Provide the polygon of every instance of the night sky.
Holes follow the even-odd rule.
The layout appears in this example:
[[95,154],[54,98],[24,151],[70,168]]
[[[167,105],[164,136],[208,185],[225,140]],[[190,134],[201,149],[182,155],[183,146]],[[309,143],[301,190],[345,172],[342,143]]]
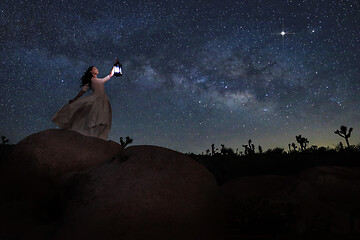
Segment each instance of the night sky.
[[295,136],[300,134],[308,138],[310,145],[334,147],[342,139],[333,132],[342,125],[354,128],[349,144],[360,144],[360,2],[356,0],[297,0],[199,1],[194,0],[182,1],[126,1],[94,0],[90,1],[14,0],[2,0],[0,4],[0,52],[1,66],[0,105],[0,135],[6,135],[12,144],[35,132],[58,127],[50,120],[54,114],[80,91],[80,77],[88,67],[94,65],[99,69],[99,78],[108,75],[116,58],[123,64],[123,77],[112,77],[105,85],[106,93],[110,100],[113,112],[113,123],[109,139],[119,141],[119,137],[131,136],[135,145],[148,144],[161,146],[184,152],[204,153],[213,142],[218,147],[222,144],[233,149],[240,148],[250,137],[256,146],[260,144],[264,149],[276,147],[287,148],[288,143],[296,142]]

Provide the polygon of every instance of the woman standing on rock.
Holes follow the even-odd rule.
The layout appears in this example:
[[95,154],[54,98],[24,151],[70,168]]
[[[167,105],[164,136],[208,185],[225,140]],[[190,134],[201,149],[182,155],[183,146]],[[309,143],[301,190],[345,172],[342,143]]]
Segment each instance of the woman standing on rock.
[[[81,83],[82,89],[74,99],[69,100],[69,104],[67,104],[62,108],[52,117],[52,121],[56,123],[60,128],[72,130],[76,131],[84,135],[101,138],[107,140],[111,128],[112,116],[112,112],[109,100],[104,90],[104,82],[108,81],[114,74],[114,67],[110,74],[104,78],[96,78],[99,72],[97,68],[93,66],[90,66],[81,78]],[[78,99],[89,89],[94,90],[91,95]]]

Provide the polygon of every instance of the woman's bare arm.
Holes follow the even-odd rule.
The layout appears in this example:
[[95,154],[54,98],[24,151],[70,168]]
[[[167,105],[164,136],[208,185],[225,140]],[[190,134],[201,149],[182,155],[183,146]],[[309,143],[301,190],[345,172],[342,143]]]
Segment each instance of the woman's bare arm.
[[111,76],[109,75],[103,78],[97,78],[96,77],[97,81],[105,82],[109,80],[110,80]]
[[77,96],[76,97],[70,100],[69,99],[69,104],[70,104],[75,101],[83,95],[86,91],[82,90],[77,94]]
[[69,100],[69,104],[70,104],[75,101],[79,98],[89,89],[89,85],[87,83],[77,95],[74,99]]
[[104,78],[101,78],[103,79],[98,78],[100,81],[105,82],[109,80],[110,80],[110,79],[114,74],[114,67],[113,67],[110,74]]

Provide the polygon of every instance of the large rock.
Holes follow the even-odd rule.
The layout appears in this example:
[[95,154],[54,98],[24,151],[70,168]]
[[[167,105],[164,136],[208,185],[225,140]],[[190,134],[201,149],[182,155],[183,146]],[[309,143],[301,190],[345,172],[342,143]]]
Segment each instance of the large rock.
[[295,213],[299,221],[300,231],[318,231],[329,232],[339,234],[345,234],[360,233],[360,168],[352,167],[343,167],[334,166],[330,167],[317,167],[304,171],[298,177],[298,182],[294,196],[300,200],[296,206]]
[[292,213],[289,207],[289,197],[287,193],[291,192],[291,188],[294,182],[292,178],[290,177],[274,175],[266,175],[262,176],[250,176],[234,179],[226,183],[221,186],[221,191],[225,198],[225,201],[231,210],[232,215],[233,239],[240,239],[246,235],[269,234],[270,238],[278,233],[282,233],[289,221]]
[[[84,170],[96,166],[105,161],[110,159],[115,156],[123,148],[118,144],[111,141],[107,141],[97,138],[84,136],[74,131],[68,130],[52,129],[36,133],[27,137],[15,145],[10,156],[0,167],[0,235],[5,232],[9,232],[11,228],[11,223],[14,223],[14,233],[21,234],[16,228],[23,228],[23,233],[26,226],[32,231],[37,224],[46,224],[57,218],[61,211],[59,208],[59,193],[57,187],[57,183],[61,176],[67,173]],[[20,223],[24,223],[23,225],[19,226]]]
[[10,165],[17,168],[17,172],[21,169],[25,170],[26,172],[33,171],[41,175],[45,175],[55,179],[68,172],[79,171],[95,166],[102,162],[111,158],[117,154],[122,148],[120,145],[112,141],[105,141],[105,140],[93,137],[88,137],[71,130],[55,129],[51,129],[33,134],[20,141],[15,147],[10,158]]
[[121,145],[111,141],[105,141],[101,139],[82,135],[74,131],[68,130],[52,129],[33,134],[27,137],[15,145],[9,158],[2,166],[0,172],[0,187],[9,191],[8,195],[3,194],[1,199],[12,196],[16,198],[16,194],[20,193],[19,199],[21,199],[27,194],[38,197],[54,184],[63,174],[86,169],[97,165],[113,157],[122,149]]
[[63,200],[66,205],[66,212],[57,235],[59,239],[133,239],[216,239],[224,222],[224,216],[221,198],[215,178],[200,164],[183,154],[172,150],[153,146],[134,146],[125,149],[118,157],[97,167],[84,172],[70,175],[65,178]]
[[239,234],[256,234],[260,233],[269,234],[283,234],[287,233],[300,234],[325,234],[323,233],[351,235],[360,233],[360,168],[355,168],[331,166],[324,167],[315,167],[304,171],[294,176],[280,176],[272,175],[266,176],[244,177],[232,180],[221,186],[221,190],[226,198],[227,203],[231,206],[233,211],[233,223],[236,227]]

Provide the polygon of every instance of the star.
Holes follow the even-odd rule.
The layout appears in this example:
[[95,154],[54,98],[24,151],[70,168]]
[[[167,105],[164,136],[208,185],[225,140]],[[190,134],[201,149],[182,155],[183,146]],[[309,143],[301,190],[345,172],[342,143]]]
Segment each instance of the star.
[[291,35],[296,33],[285,31],[284,23],[284,19],[282,19],[282,30],[281,32],[273,33],[273,34],[277,35],[281,35],[282,37],[283,49],[284,47],[284,42],[285,44],[284,39],[285,35]]
[[[280,35],[284,37],[286,35],[290,34],[294,34],[296,33],[292,32],[285,31],[284,23],[284,19],[282,19],[282,31],[280,32],[274,33],[272,34]],[[311,31],[314,32],[314,31],[315,30]]]

